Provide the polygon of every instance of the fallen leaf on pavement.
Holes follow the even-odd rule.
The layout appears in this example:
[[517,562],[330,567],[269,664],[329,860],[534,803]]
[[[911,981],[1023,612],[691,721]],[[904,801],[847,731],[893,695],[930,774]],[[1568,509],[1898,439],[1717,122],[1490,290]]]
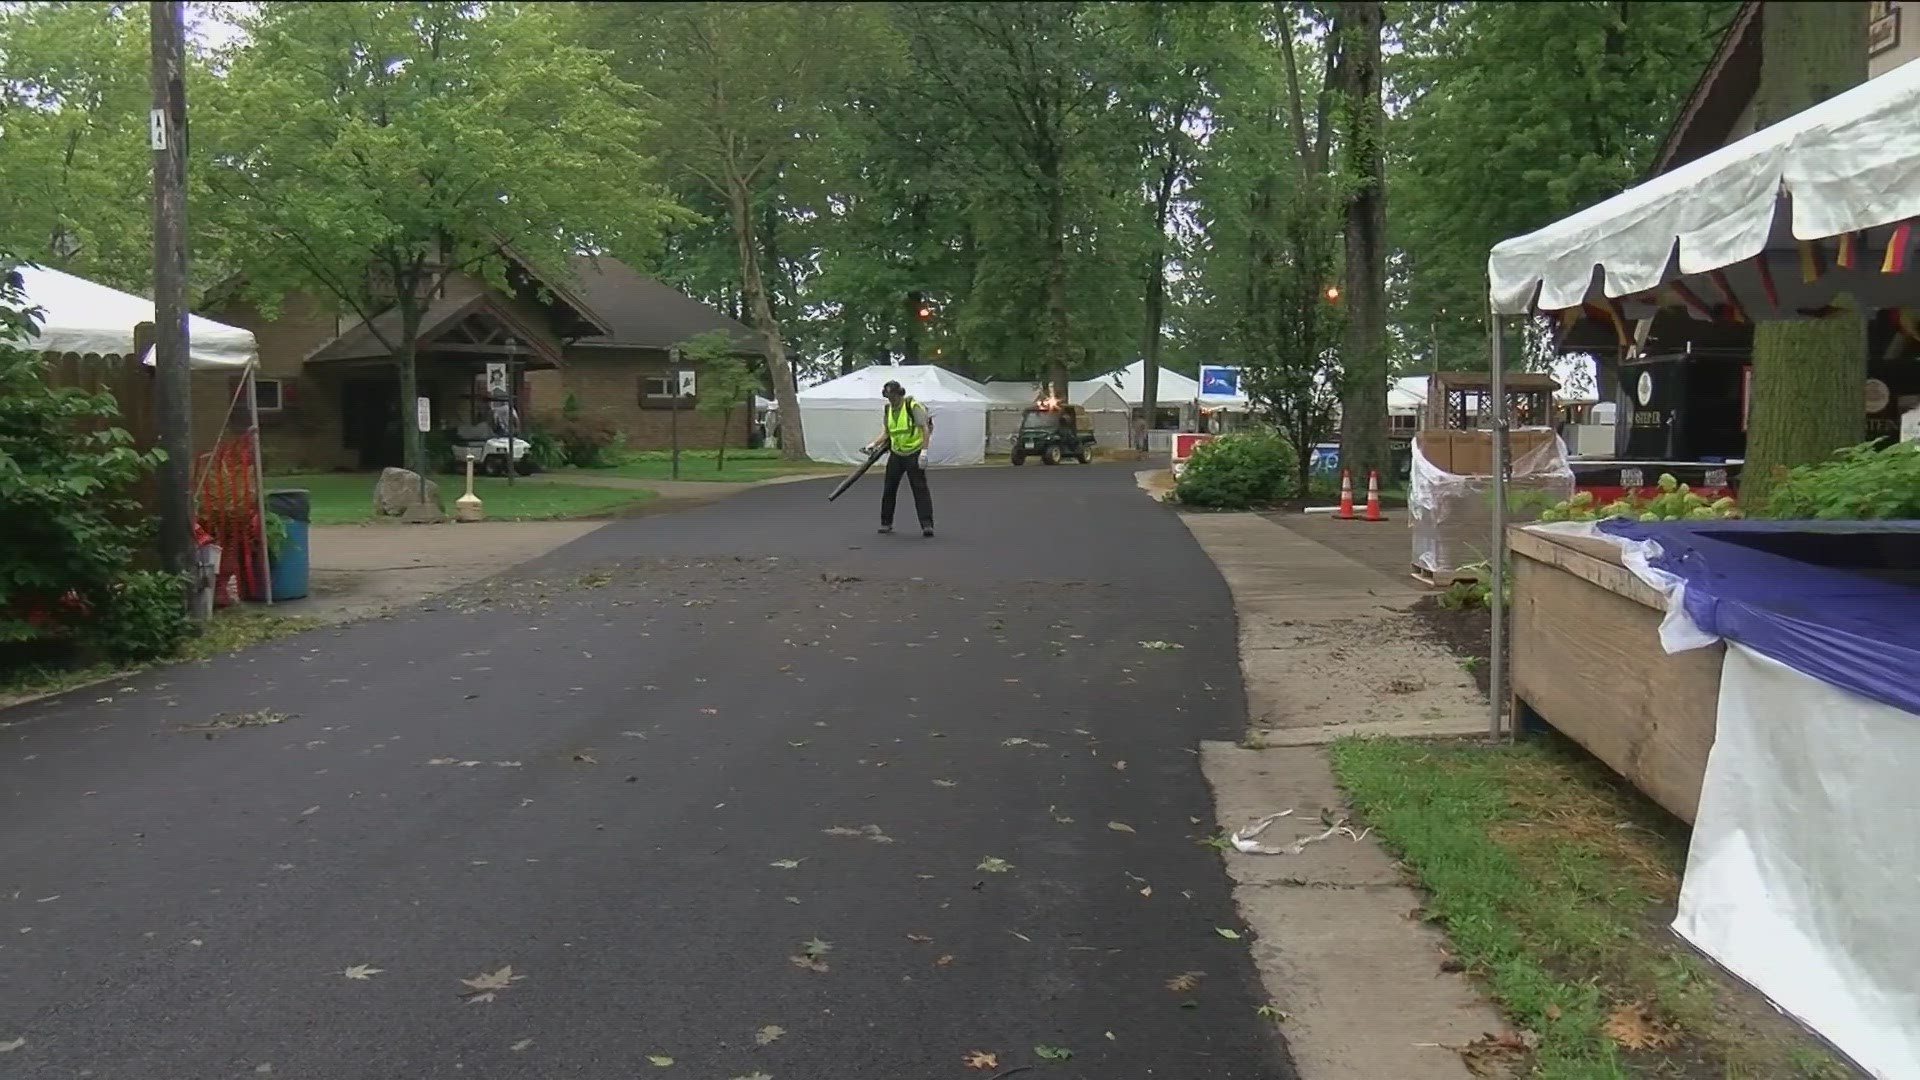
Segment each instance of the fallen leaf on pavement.
[[1124,760],[1118,760],[1112,763],[1112,768],[1117,771],[1125,772],[1129,764]]
[[766,1046],[776,1041],[786,1034],[785,1028],[775,1025],[767,1025],[758,1030],[755,1035],[755,1041],[757,1045]]
[[342,975],[346,978],[352,980],[368,980],[374,975],[383,973],[384,969],[376,968],[366,964],[357,964],[344,969]]
[[1241,934],[1237,931],[1226,928],[1220,928],[1216,927],[1216,933],[1229,940],[1241,940]]
[[831,969],[826,962],[817,958],[800,955],[794,955],[789,958],[791,963],[798,967],[818,973],[826,973]]
[[1001,745],[1005,747],[1011,747],[1030,744],[1031,740],[1023,737],[1012,737],[1002,740]]
[[788,903],[797,905],[801,903],[800,898],[795,896],[787,896],[783,899]]
[[773,1075],[757,1071],[756,1072],[732,1078],[732,1080],[774,1080]]
[[978,870],[991,873],[1005,873],[1011,869],[1013,865],[1002,859],[991,855],[983,858],[976,868]]
[[492,972],[484,972],[474,977],[460,980],[469,989],[461,994],[471,1003],[477,1003],[493,1001],[496,993],[508,989],[512,983],[523,980],[524,975],[515,975],[510,964]]
[[589,764],[598,764],[597,759],[585,751],[573,753],[572,758],[574,762]]
[[894,843],[893,838],[886,836],[879,826],[872,824],[868,824],[857,828],[837,826],[827,828],[822,831],[829,835],[855,837],[861,837],[877,843]]
[[801,748],[807,746],[811,740],[798,740],[796,741],[787,741],[790,748]]
[[819,958],[832,951],[833,947],[830,943],[816,937],[802,943],[802,954],[810,957]]
[[945,954],[935,960],[934,964],[938,967],[943,967],[948,966],[954,961],[955,957],[951,954]]
[[975,1050],[964,1056],[963,1062],[969,1069],[984,1070],[998,1068],[997,1054]]
[[7,1041],[0,1041],[0,1053],[9,1053],[18,1050],[26,1044],[26,1040],[23,1036]]
[[919,943],[931,943],[934,939],[929,936],[918,934],[910,933],[906,935],[907,940]]
[[1183,649],[1183,645],[1162,640],[1139,641],[1140,648],[1156,651],[1167,651]]
[[524,1038],[510,1045],[510,1049],[514,1051],[523,1051],[531,1047],[534,1043],[533,1038]]
[[675,1062],[672,1057],[664,1055],[647,1055],[648,1061],[653,1065],[657,1067],[663,1068],[672,1066]]
[[1639,1001],[1618,1006],[1608,1017],[1602,1028],[1605,1034],[1627,1049],[1636,1050],[1660,1049],[1670,1045],[1677,1040],[1677,1035],[1670,1026],[1662,1021]]
[[793,859],[779,859],[768,864],[772,867],[788,870],[797,869],[803,860]]
[[1497,1035],[1488,1033],[1462,1047],[1455,1048],[1469,1072],[1480,1077],[1505,1077],[1511,1075],[1513,1064],[1537,1046],[1539,1038],[1528,1031],[1519,1034],[1505,1033]]
[[1127,833],[1135,833],[1136,829],[1122,822],[1114,821],[1107,822],[1107,828],[1113,831]]
[[1151,898],[1153,891],[1151,886],[1145,886],[1139,890],[1139,894],[1144,898]]
[[701,708],[700,713],[704,715],[717,715],[718,711],[716,708]]
[[1062,1061],[1072,1058],[1073,1052],[1068,1048],[1042,1045],[1036,1045],[1034,1049],[1035,1055],[1043,1060]]
[[1188,971],[1175,976],[1167,980],[1165,984],[1167,990],[1177,993],[1188,993],[1196,988],[1206,973],[1199,971]]
[[937,786],[945,788],[952,788],[957,786],[957,782],[949,779],[936,779],[932,782]]

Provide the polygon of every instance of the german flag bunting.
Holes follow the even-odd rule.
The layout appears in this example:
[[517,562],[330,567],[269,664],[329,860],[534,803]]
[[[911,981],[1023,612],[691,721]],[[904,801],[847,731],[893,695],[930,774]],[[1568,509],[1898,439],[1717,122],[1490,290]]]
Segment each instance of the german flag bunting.
[[1707,304],[1682,281],[1674,280],[1669,284],[1669,288],[1695,315],[1708,320],[1713,320],[1715,314],[1711,306]]
[[1850,232],[1840,234],[1838,251],[1835,258],[1835,267],[1842,269],[1852,269],[1857,266],[1859,254],[1859,234]]
[[1714,270],[1709,272],[1708,276],[1723,300],[1722,310],[1729,314],[1735,322],[1744,324],[1749,321],[1747,315],[1722,270]]
[[1887,245],[1881,268],[1882,273],[1899,273],[1907,269],[1909,262],[1909,248],[1912,242],[1914,221],[1910,219],[1896,225]]
[[1799,244],[1800,265],[1803,284],[1814,284],[1824,275],[1826,269],[1823,249],[1818,241],[1802,240]]
[[1776,312],[1780,309],[1780,302],[1777,290],[1765,253],[1761,253],[1752,260],[1769,310]]

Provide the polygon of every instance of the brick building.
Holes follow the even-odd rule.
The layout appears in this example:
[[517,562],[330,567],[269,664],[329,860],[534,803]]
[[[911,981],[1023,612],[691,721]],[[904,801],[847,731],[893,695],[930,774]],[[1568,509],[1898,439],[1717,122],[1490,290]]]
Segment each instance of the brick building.
[[[584,415],[605,420],[631,449],[665,448],[675,404],[682,446],[716,447],[721,420],[693,409],[695,398],[674,398],[673,349],[696,334],[716,330],[731,333],[743,355],[758,355],[751,330],[702,303],[607,256],[576,258],[567,279],[515,264],[504,291],[472,276],[452,275],[428,306],[419,331],[416,367],[421,396],[431,399],[435,427],[478,422],[488,410],[483,386],[486,363],[512,358],[524,371],[519,394],[522,415],[537,430],[541,417],[558,411],[571,395]],[[415,420],[401,405],[396,367],[384,342],[398,338],[397,312],[376,316],[375,330],[314,296],[288,296],[271,319],[247,301],[236,299],[213,305],[207,315],[254,331],[260,350],[261,440],[270,471],[372,469],[401,463],[401,425]],[[729,443],[744,446],[750,426],[736,417],[729,432]]]

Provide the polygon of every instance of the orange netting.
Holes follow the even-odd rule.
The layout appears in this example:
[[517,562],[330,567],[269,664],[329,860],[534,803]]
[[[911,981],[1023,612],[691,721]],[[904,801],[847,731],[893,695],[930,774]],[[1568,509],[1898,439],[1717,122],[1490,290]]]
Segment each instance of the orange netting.
[[266,567],[261,564],[261,527],[258,484],[250,432],[244,431],[224,437],[201,461],[201,473],[198,479],[198,525],[213,542],[221,546],[221,559],[215,592],[217,605],[226,606],[241,597],[257,597],[265,594]]

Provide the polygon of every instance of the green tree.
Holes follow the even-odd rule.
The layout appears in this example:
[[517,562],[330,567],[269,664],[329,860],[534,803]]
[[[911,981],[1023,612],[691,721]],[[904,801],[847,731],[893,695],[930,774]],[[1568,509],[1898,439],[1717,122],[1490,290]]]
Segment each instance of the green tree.
[[1429,371],[1437,351],[1442,368],[1468,370],[1484,366],[1487,357],[1486,264],[1490,247],[1616,194],[1643,177],[1675,115],[1704,68],[1737,4],[1728,0],[1574,0],[1562,3],[1418,2],[1396,4],[1390,33],[1399,47],[1386,59],[1387,97],[1394,105],[1387,145],[1395,210],[1389,228],[1396,254],[1397,324],[1412,367]]
[[[1822,318],[1758,323],[1754,330],[1751,407],[1746,458],[1741,480],[1741,502],[1764,507],[1773,489],[1792,468],[1825,460],[1836,450],[1861,442],[1866,432],[1862,389],[1867,377],[1867,332],[1863,313],[1844,304]],[[1866,8],[1858,3],[1769,3],[1762,10],[1762,63],[1754,104],[1757,127],[1773,124],[1866,80]]]
[[1388,375],[1385,296],[1386,235],[1385,118],[1382,96],[1381,69],[1384,5],[1376,0],[1340,3],[1333,25],[1333,67],[1343,115],[1341,187],[1345,206],[1345,286],[1342,301],[1347,307],[1341,402],[1341,464],[1358,477],[1373,469],[1389,471],[1386,396]]
[[152,272],[149,158],[145,128],[149,101],[146,4],[60,3],[0,4],[0,192],[0,244],[34,261],[125,288],[143,289]]
[[[545,273],[563,273],[579,251],[644,252],[680,211],[649,177],[651,163],[640,147],[650,123],[622,101],[625,91],[598,54],[565,41],[554,10],[543,5],[371,2],[256,5],[239,20],[245,37],[225,60],[227,78],[203,95],[194,136],[210,146],[209,184],[216,197],[202,204],[247,290],[269,304],[293,289],[317,292],[364,319],[396,362],[403,415],[410,415],[418,392],[414,350],[430,297],[454,274],[475,274],[504,286],[510,253]],[[404,443],[407,467],[424,473],[427,464],[420,434],[409,423]]]
[[805,143],[814,138],[831,109],[843,102],[862,65],[884,63],[889,48],[880,11],[864,4],[684,3],[584,4],[582,24],[583,39],[611,50],[618,69],[634,86],[633,101],[662,122],[652,146],[683,182],[701,185],[724,205],[734,247],[744,313],[759,334],[783,424],[783,454],[792,459],[806,456],[794,376],[768,282],[766,198]]
[[[940,167],[967,178],[966,223],[976,258],[963,331],[1016,357],[1042,341],[1043,381],[1063,398],[1073,373],[1112,369],[1132,344],[1118,299],[1137,297],[1141,228],[1137,207],[1141,160],[1121,123],[1110,10],[1084,2],[902,3],[892,8],[908,39],[916,73],[910,107],[944,125],[937,133]],[[1106,342],[1118,330],[1118,349]]]
[[750,404],[752,397],[760,388],[759,378],[740,355],[738,342],[727,331],[713,330],[691,337],[677,346],[681,359],[698,367],[696,405],[700,412],[721,417],[716,472],[724,471],[725,456],[732,417],[742,405]]

